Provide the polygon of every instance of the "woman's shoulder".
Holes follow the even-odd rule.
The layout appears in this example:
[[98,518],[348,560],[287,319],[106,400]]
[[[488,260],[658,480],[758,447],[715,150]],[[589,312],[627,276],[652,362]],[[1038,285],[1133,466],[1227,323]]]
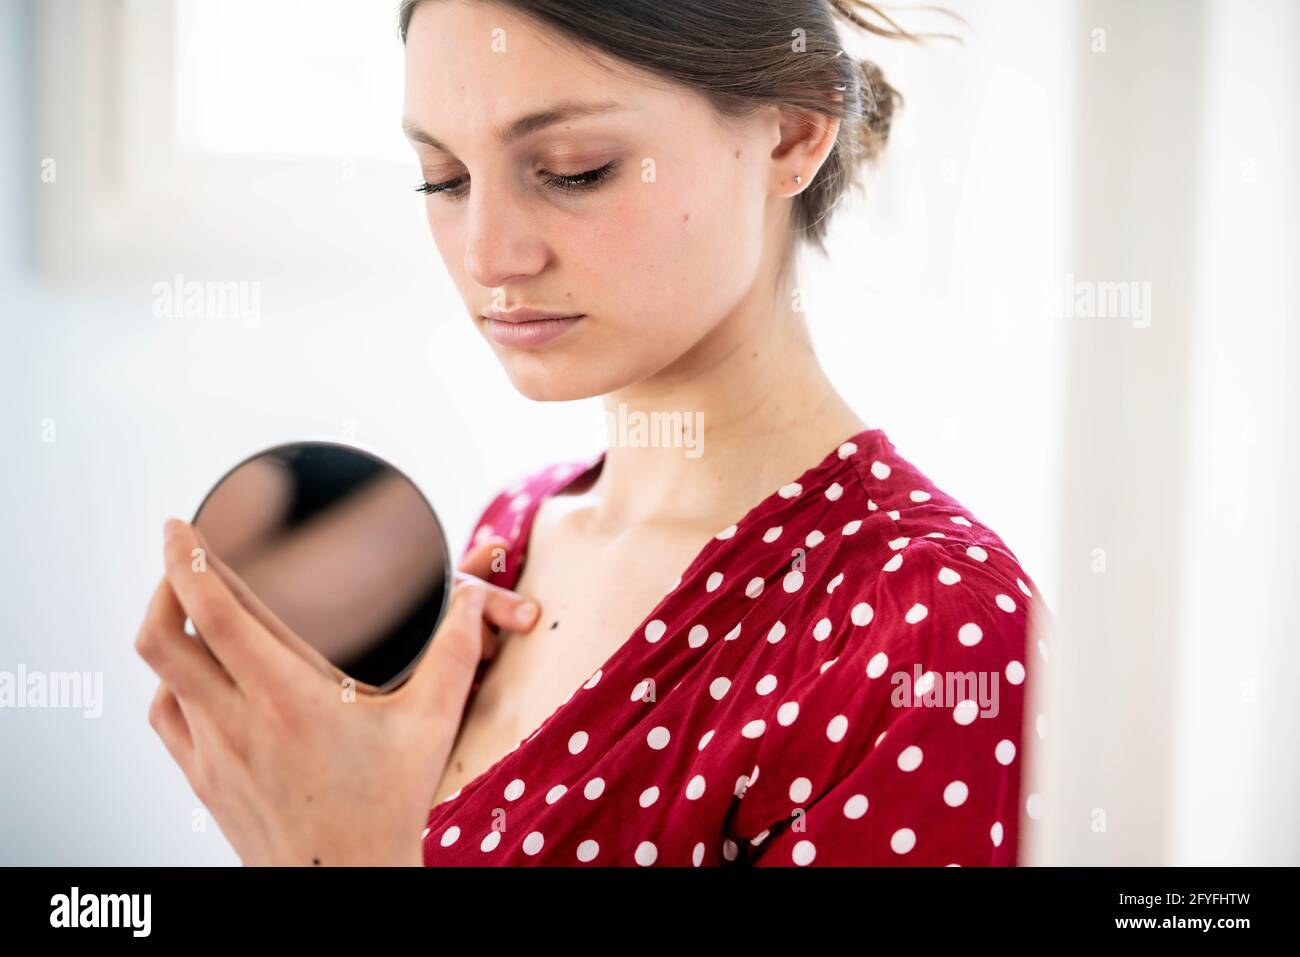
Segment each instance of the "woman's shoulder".
[[532,507],[542,498],[559,488],[591,465],[591,458],[577,459],[570,458],[521,472],[506,485],[492,490],[473,525],[462,553],[462,557],[480,543],[494,536],[500,536],[513,544],[525,530],[524,522]]

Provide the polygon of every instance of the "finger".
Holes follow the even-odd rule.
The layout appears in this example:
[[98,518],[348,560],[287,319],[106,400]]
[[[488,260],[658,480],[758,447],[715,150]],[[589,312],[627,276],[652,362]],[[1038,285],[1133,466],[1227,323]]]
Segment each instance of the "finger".
[[209,565],[214,568],[242,606],[252,615],[276,638],[331,680],[338,681],[348,677],[314,647],[285,624],[252,590],[247,583],[210,549],[206,536],[195,526],[194,531],[206,553],[206,559]]
[[454,578],[458,583],[473,582],[484,590],[485,598],[484,617],[492,624],[508,630],[530,630],[540,617],[540,608],[537,602],[517,592],[483,581],[468,573],[457,571]]
[[[206,554],[189,523],[173,519],[164,547],[166,575],[179,601],[210,650],[240,688],[266,689],[283,686],[300,678],[307,663],[277,640],[273,640],[267,631],[239,602],[219,574],[207,574]],[[196,569],[192,563],[200,555],[204,561]]]
[[175,693],[166,684],[159,684],[148,713],[149,722],[164,744],[170,755],[188,778],[192,768],[194,747],[192,735]]
[[427,650],[415,667],[409,680],[400,691],[403,696],[448,709],[448,718],[459,719],[483,654],[483,614],[486,595],[482,583],[471,579],[456,586],[448,613],[438,628]]
[[165,684],[177,694],[194,701],[201,707],[215,714],[220,713],[229,695],[234,694],[234,686],[229,676],[204,644],[185,632],[184,623],[186,616],[169,580],[164,577],[155,589],[135,641],[136,651]]
[[467,551],[455,568],[459,571],[463,571],[484,580],[495,571],[504,571],[504,562],[508,541],[500,535],[490,535],[482,541],[475,544]]

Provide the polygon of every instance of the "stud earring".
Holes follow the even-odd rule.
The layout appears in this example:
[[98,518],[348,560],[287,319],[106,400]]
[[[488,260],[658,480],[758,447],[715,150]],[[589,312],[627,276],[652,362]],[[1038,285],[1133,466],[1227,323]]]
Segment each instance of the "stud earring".
[[797,174],[794,178],[796,185],[802,185],[802,176]]

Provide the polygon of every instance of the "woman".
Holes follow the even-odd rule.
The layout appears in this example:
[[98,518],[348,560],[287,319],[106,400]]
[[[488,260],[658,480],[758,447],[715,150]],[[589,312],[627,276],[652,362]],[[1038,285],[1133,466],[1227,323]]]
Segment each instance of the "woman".
[[[419,157],[431,235],[471,314],[519,392],[542,402],[602,395],[610,416],[669,422],[662,441],[615,441],[595,459],[539,471],[495,495],[476,524],[449,615],[411,678],[395,694],[338,704],[334,671],[263,610],[232,575],[193,575],[189,555],[203,542],[182,522],[167,543],[167,571],[137,644],[163,680],[150,718],[245,862],[607,865],[1014,864],[1018,845],[1023,701],[1033,584],[1002,540],[920,472],[838,395],[814,357],[800,311],[793,255],[802,241],[821,246],[829,211],[886,138],[896,95],[875,67],[840,51],[835,14],[885,36],[903,36],[871,6],[846,0],[721,0],[646,4],[605,0],[408,0],[399,11],[407,62],[405,129]],[[187,612],[213,649],[210,657],[179,635]]]

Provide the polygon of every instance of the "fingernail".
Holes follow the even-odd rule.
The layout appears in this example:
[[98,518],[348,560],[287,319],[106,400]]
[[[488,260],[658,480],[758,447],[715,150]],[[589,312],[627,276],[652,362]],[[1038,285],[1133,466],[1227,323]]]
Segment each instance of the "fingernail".
[[525,601],[517,606],[517,618],[522,624],[529,625],[534,621],[539,611],[537,604],[531,601]]

